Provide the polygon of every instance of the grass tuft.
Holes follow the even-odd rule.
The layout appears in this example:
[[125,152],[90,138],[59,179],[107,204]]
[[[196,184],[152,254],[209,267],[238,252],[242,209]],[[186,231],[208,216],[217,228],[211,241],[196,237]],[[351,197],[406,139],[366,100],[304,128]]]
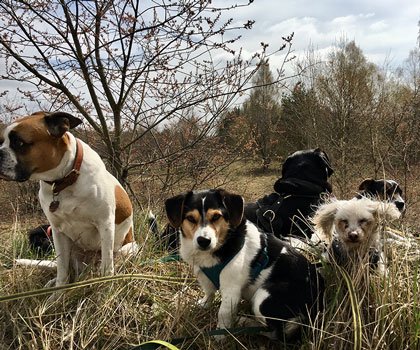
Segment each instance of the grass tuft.
[[[47,303],[47,295],[0,303],[0,349],[127,349],[148,341],[157,340],[169,341],[176,338],[187,338],[176,346],[180,349],[303,349],[416,349],[419,345],[420,319],[420,308],[418,304],[418,254],[415,247],[388,247],[389,271],[386,277],[370,272],[367,267],[349,271],[347,281],[335,266],[324,266],[323,271],[326,278],[326,309],[312,326],[305,330],[302,341],[298,344],[279,344],[260,335],[231,335],[221,344],[203,334],[216,328],[219,297],[210,309],[202,309],[195,304],[202,296],[202,292],[193,278],[191,267],[181,261],[164,262],[160,259],[168,255],[158,238],[148,229],[148,210],[136,213],[135,220],[136,240],[144,242],[137,256],[116,262],[116,275],[138,274],[180,278],[183,282],[176,284],[159,280],[114,280],[70,290],[52,304]],[[41,288],[52,278],[54,274],[32,268],[2,267],[0,271],[0,297]],[[0,265],[12,264],[15,258],[31,258],[27,243],[26,230],[32,228],[14,224],[13,229],[8,231],[11,239],[6,240],[0,258]],[[99,276],[98,270],[90,266],[80,277],[81,282]],[[240,306],[240,316],[249,316],[249,303],[243,302]],[[360,321],[355,322],[356,310],[360,316]]]

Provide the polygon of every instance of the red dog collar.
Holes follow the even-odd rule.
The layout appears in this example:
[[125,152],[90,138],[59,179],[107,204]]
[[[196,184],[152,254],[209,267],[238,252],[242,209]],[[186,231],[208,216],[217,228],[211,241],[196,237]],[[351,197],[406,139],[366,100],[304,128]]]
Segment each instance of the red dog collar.
[[76,139],[76,155],[73,167],[72,169],[64,178],[50,182],[51,181],[45,181],[52,186],[53,200],[50,204],[49,209],[52,212],[56,211],[59,205],[59,201],[54,199],[61,191],[70,186],[76,182],[80,173],[80,169],[83,159],[83,147],[79,139]]

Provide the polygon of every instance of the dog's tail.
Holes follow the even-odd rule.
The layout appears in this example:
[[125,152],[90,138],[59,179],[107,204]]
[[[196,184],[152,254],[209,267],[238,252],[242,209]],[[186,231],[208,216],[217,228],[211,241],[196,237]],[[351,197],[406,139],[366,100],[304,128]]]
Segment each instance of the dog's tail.
[[149,219],[148,217],[149,225],[149,230],[155,234],[159,234],[157,226],[156,218],[152,211],[150,209],[149,214]]
[[25,259],[16,259],[15,261],[15,265],[18,266],[28,267],[39,268],[43,270],[47,270],[54,271],[57,269],[57,263],[56,261],[48,260]]

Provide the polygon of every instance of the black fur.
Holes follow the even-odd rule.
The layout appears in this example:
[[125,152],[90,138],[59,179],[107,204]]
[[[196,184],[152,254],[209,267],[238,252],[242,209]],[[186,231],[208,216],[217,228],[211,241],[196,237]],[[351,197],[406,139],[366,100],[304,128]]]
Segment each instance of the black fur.
[[52,231],[50,236],[47,235],[47,230],[50,225],[42,225],[28,231],[29,243],[30,248],[35,252],[36,252],[38,256],[45,256],[50,255],[54,247],[53,242]]
[[[268,253],[270,260],[274,265],[272,272],[264,283],[263,288],[269,291],[270,297],[263,302],[260,307],[261,313],[267,317],[272,319],[268,321],[268,325],[277,330],[276,338],[281,339],[282,335],[283,322],[276,320],[291,318],[300,315],[307,321],[308,312],[313,323],[318,312],[323,310],[323,306],[324,280],[318,273],[315,266],[310,263],[303,255],[286,243],[277,238],[272,235],[268,235]],[[288,254],[279,254],[286,246]]]
[[399,211],[402,212],[405,210],[405,202],[402,197],[403,192],[401,188],[398,183],[392,180],[378,180],[371,178],[367,178],[361,183],[359,187],[359,191],[361,191],[357,196],[357,198],[368,197],[379,198],[377,199],[392,201],[396,206]]
[[[317,272],[316,268],[307,259],[288,244],[272,235],[258,231],[262,242],[260,250],[255,252],[255,256],[251,264],[251,269],[249,279],[249,284],[255,283],[252,274],[252,268],[264,253],[262,249],[266,248],[269,261],[265,268],[272,268],[270,273],[259,288],[263,288],[270,295],[260,304],[260,311],[267,319],[268,326],[275,331],[275,336],[279,339],[283,339],[285,324],[282,320],[298,317],[302,318],[296,322],[307,322],[308,310],[310,310],[310,316],[313,322],[316,314],[323,309],[323,303],[324,283],[322,278]],[[167,217],[173,217],[170,213],[177,212],[179,217],[172,219],[171,223],[181,223],[185,218],[185,213],[197,209],[203,218],[207,209],[217,209],[223,212],[223,216],[229,223],[233,216],[232,211],[236,215],[243,212],[243,201],[241,207],[233,210],[226,207],[228,195],[222,190],[209,190],[211,191],[190,192],[184,196],[182,204],[174,197],[166,202]],[[238,225],[230,225],[228,233],[221,246],[209,254],[219,258],[221,263],[225,262],[238,252],[249,234],[247,230],[247,219],[244,216]],[[291,339],[289,334],[288,340],[294,339],[300,332],[295,332]],[[239,201],[233,201],[233,206],[238,205]],[[221,284],[220,288],[230,288]]]
[[[333,170],[326,152],[318,148],[310,150],[298,151],[287,157],[282,169],[282,177],[275,182],[274,187],[275,192],[260,199],[256,202],[246,203],[244,213],[247,219],[251,221],[263,230],[274,233],[277,237],[293,235],[296,236],[311,236],[312,232],[306,223],[306,218],[313,214],[314,207],[318,205],[323,198],[332,192],[332,187],[327,179],[333,174]],[[273,206],[282,201],[277,205],[275,217],[271,225],[261,219],[261,215]]]

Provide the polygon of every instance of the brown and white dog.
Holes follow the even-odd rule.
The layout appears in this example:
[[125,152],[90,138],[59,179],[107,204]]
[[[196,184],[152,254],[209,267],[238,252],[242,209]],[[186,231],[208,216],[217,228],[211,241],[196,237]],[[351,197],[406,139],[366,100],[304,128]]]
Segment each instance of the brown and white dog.
[[114,270],[114,253],[129,254],[136,252],[138,248],[133,235],[132,208],[129,197],[115,177],[110,174],[98,154],[82,141],[77,139],[68,131],[80,124],[81,120],[67,113],[61,112],[52,113],[38,112],[32,115],[19,119],[7,126],[3,133],[3,141],[0,148],[0,174],[4,179],[22,182],[30,179],[40,181],[39,197],[41,206],[52,228],[57,261],[57,277],[46,285],[63,285],[69,281],[70,267],[73,267],[77,275],[83,263],[101,253],[101,275],[112,274]]

